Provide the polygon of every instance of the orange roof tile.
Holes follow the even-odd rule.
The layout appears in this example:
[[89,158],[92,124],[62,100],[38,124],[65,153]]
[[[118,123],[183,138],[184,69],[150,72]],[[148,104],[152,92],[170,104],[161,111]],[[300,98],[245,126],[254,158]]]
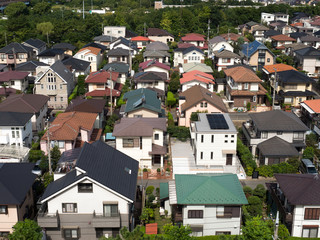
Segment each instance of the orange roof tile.
[[81,51],[89,50],[89,52],[85,54],[89,54],[91,53],[95,55],[98,55],[100,53],[101,49],[93,47],[89,47],[91,46],[87,47],[86,47],[79,50],[78,53],[83,52]]
[[[78,136],[80,132],[81,129],[84,129],[88,131],[92,130],[95,122],[96,121],[97,113],[75,112],[66,112],[64,113],[60,113],[55,119],[51,125],[50,132],[50,140],[75,140]],[[47,134],[43,135],[42,140],[47,140]]]
[[294,27],[295,26],[303,26],[303,23],[299,22],[295,23],[289,25]]
[[274,68],[277,72],[279,72],[291,70],[296,70],[295,68],[289,65],[284,64],[280,63],[280,64],[269,65],[262,67],[270,74],[275,72]]
[[238,66],[236,67],[235,67],[223,70],[227,76],[230,76],[236,82],[255,82],[259,83],[263,81],[251,70],[243,66]]
[[276,41],[294,41],[295,43],[296,39],[295,39],[282,34],[279,35],[271,36],[271,40],[272,39]]
[[131,38],[131,41],[152,41],[147,37],[142,36],[139,36]]
[[199,81],[203,82],[207,84],[209,83],[214,84],[214,77],[212,75],[196,70],[194,70],[187,73],[184,73],[182,79],[181,77],[180,82],[181,84],[195,80],[195,81]]
[[316,99],[312,100],[306,100],[302,103],[304,103],[315,112],[318,113],[320,113],[320,99]]
[[[110,72],[105,70],[101,70],[99,71],[98,71],[90,73],[90,74],[85,81],[87,83],[107,83],[108,80],[110,80]],[[111,72],[111,78],[113,81],[117,81],[119,74],[118,72]]]

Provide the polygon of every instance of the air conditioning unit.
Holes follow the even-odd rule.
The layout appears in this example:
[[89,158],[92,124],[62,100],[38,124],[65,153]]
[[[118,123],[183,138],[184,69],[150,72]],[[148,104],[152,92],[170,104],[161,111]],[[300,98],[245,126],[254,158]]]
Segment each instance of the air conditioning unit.
[[107,232],[104,236],[107,238],[109,238],[109,234]]

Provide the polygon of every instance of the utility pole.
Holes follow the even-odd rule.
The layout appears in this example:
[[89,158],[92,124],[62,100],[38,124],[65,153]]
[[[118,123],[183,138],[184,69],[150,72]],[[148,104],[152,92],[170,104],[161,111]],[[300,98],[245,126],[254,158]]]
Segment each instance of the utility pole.
[[211,48],[211,47],[209,43],[210,35],[209,37],[210,33],[210,19],[208,19],[208,33],[207,37],[208,51],[208,57],[210,57],[210,56],[211,50],[210,52]]
[[278,240],[278,235],[279,221],[279,211],[277,211],[276,215],[276,219],[275,226],[274,235],[273,239],[276,240]]
[[272,110],[274,110],[275,95],[276,88],[277,86],[276,87],[277,83],[277,69],[275,68],[273,68],[275,72],[275,75],[273,83],[273,91],[272,106]]
[[47,120],[47,149],[48,155],[49,171],[50,175],[52,175],[52,171],[51,160],[50,143],[50,139],[49,126],[49,120]]
[[84,8],[84,0],[83,1],[83,10],[82,11],[83,15],[83,19],[85,19]]

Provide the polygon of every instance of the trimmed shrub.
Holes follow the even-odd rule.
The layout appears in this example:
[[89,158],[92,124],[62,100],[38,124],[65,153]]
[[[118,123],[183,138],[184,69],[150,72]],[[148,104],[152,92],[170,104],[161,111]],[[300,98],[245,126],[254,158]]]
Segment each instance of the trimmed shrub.
[[170,136],[175,137],[179,140],[182,141],[186,141],[189,137],[190,139],[190,133],[189,128],[181,126],[168,126],[167,131],[168,132]]
[[168,91],[167,96],[167,100],[166,98],[167,102],[167,105],[171,107],[174,105],[175,105],[176,101],[176,98],[175,98],[173,93],[170,91]]
[[146,189],[146,194],[148,195],[152,194],[155,188],[155,187],[151,185],[152,186],[148,186]]
[[243,189],[244,192],[247,198],[253,194],[253,192],[252,188],[248,186],[244,186]]

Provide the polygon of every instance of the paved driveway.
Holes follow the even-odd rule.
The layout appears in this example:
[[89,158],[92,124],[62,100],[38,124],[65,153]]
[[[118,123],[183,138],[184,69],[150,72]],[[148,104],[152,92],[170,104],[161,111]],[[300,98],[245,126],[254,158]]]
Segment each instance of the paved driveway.
[[173,163],[173,176],[176,174],[190,174],[190,169],[195,168],[195,162],[193,152],[189,140],[185,142],[182,142],[178,140],[172,139],[171,140],[172,161]]

